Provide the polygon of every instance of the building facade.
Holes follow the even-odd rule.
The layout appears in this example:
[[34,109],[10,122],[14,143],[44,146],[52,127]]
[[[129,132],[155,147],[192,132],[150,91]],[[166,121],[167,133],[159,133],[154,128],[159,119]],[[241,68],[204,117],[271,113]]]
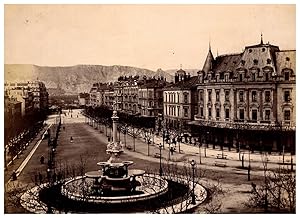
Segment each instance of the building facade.
[[[295,84],[296,60],[296,50],[281,51],[278,46],[263,43],[262,38],[260,44],[250,46],[246,46],[243,53],[223,55],[213,58],[210,48],[202,70],[198,72],[198,84],[197,88],[198,96],[198,112],[195,116],[195,121],[190,123],[197,126],[202,136],[207,132],[210,132],[211,142],[214,143],[237,146],[249,146],[259,150],[263,146],[270,150],[280,150],[284,146],[293,149],[295,146],[295,117],[296,115],[295,106],[296,82]],[[245,137],[240,136],[244,134]]]
[[163,103],[164,111],[163,109],[164,120],[167,126],[177,128],[181,126],[186,126],[190,121],[194,120],[194,116],[197,111],[197,88],[196,83],[197,85],[198,80],[197,76],[191,77],[186,75],[186,72],[180,69],[175,76],[176,83],[170,85],[163,89]]
[[147,79],[144,83],[139,86],[138,93],[138,106],[141,116],[148,116],[155,117],[163,114],[163,89],[166,85],[167,83],[164,79],[163,77],[160,77],[156,79],[155,78]]
[[22,103],[21,109],[22,113],[22,117],[23,116],[32,112],[36,110],[40,111],[49,109],[48,108],[48,102],[49,96],[46,88],[44,83],[39,81],[34,81],[30,82],[26,82],[6,83],[5,86],[5,91],[6,91],[9,98],[14,98],[18,101]]

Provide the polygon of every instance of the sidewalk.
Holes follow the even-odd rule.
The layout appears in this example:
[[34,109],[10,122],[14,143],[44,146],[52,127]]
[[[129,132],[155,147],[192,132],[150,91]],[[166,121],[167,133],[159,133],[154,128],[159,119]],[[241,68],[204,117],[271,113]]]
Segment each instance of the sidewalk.
[[[169,151],[169,144],[165,143],[165,147],[161,151],[162,163],[175,163],[179,165],[187,165],[194,159],[198,165],[195,166],[207,169],[242,174],[247,175],[247,169],[249,162],[249,153],[244,153],[244,168],[242,168],[242,161],[239,160],[239,154],[233,149],[230,151],[224,149],[224,156],[227,155],[227,159],[221,159],[217,158],[218,154],[221,154],[221,150],[208,148],[206,150],[206,158],[204,153],[205,151],[204,147],[201,148],[201,165],[200,162],[199,147],[195,147],[184,143],[180,143],[181,152],[178,154],[178,143],[176,146],[176,151],[172,155]],[[126,137],[126,147],[130,147],[130,149],[126,149],[125,153],[136,158],[142,159],[153,162],[159,163],[160,159],[160,155],[159,144],[162,143],[162,137],[155,136],[154,143],[149,144],[149,156],[148,153],[148,145],[143,138],[135,138],[135,150],[134,152],[133,138],[127,134]],[[258,153],[250,153],[251,175],[257,175],[262,176],[263,172],[262,155]],[[268,163],[267,165],[268,169],[276,169],[282,165],[277,163],[282,163],[282,155],[268,155]],[[124,134],[120,133],[120,140],[125,146]],[[91,126],[91,128],[98,133],[105,136],[105,133],[101,133],[96,129]],[[225,166],[217,166],[215,164],[221,162],[225,164]],[[286,155],[286,163],[290,157]],[[290,169],[290,163],[286,167]],[[295,160],[295,155],[292,159]],[[293,161],[294,165],[295,170],[295,162]]]

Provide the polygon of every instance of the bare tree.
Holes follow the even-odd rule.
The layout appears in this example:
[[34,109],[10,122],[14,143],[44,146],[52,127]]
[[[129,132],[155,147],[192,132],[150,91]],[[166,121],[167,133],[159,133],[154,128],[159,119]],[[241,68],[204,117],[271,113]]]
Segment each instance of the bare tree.
[[265,157],[262,162],[264,167],[264,182],[259,185],[252,183],[252,190],[250,195],[249,200],[245,205],[252,208],[264,209],[265,212],[270,211],[277,211],[275,212],[283,211],[293,213],[295,213],[296,207],[296,178],[295,174],[287,168],[279,166],[278,169],[272,171],[268,170],[267,167],[268,159]]

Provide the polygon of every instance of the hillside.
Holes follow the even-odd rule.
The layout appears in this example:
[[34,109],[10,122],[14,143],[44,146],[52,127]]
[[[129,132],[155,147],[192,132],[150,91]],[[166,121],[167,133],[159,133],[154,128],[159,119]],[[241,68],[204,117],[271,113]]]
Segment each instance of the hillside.
[[156,72],[147,69],[125,66],[113,65],[115,66],[91,65],[81,65],[62,67],[52,67],[32,65],[12,64],[5,64],[5,82],[20,81],[39,80],[45,83],[50,95],[73,94],[77,94],[81,92],[89,92],[90,89],[93,83],[98,82],[109,82],[116,81],[120,75],[125,76],[133,75],[132,76],[138,75],[141,76],[145,75],[150,77],[165,76],[169,82],[174,78],[173,77],[159,68]]

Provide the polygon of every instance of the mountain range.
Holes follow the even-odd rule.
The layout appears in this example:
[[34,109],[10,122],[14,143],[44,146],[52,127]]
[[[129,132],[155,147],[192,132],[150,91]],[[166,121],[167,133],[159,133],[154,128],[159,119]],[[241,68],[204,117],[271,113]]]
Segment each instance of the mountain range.
[[[165,70],[159,69],[156,71],[140,68],[128,66],[112,65],[114,66],[92,65],[59,66],[54,67],[25,64],[5,64],[4,68],[5,82],[29,81],[38,80],[44,82],[48,90],[50,96],[53,95],[70,95],[77,94],[81,92],[89,92],[90,89],[93,83],[98,82],[110,82],[117,81],[119,76],[133,76],[138,75],[141,77],[145,75],[148,77],[153,77],[164,76],[167,81],[174,81],[174,75],[177,70]],[[191,69],[186,71],[191,73],[192,77],[198,70]]]

